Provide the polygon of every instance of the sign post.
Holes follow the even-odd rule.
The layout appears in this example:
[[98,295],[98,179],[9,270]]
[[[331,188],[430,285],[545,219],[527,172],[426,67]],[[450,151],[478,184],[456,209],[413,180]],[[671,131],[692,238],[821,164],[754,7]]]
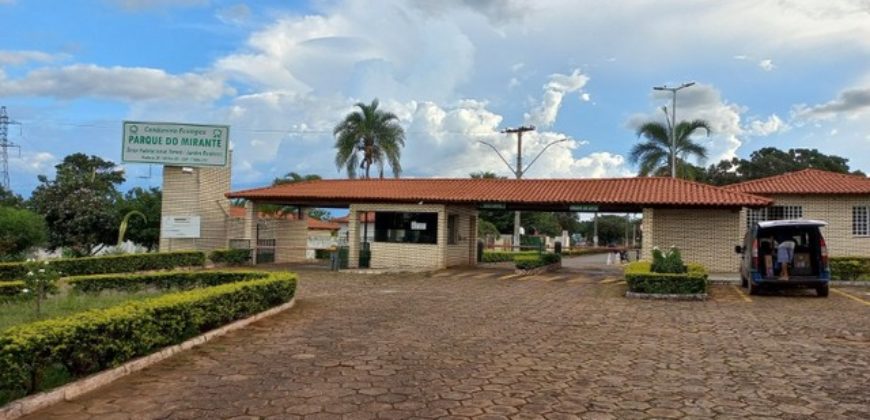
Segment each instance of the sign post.
[[228,161],[229,125],[207,125],[175,123],[124,121],[123,128],[122,162],[142,163],[192,167],[203,166],[226,166]]

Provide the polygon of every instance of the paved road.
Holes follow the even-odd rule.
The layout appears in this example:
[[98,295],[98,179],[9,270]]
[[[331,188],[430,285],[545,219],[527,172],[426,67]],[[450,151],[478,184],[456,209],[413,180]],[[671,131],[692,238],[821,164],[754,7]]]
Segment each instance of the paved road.
[[521,280],[502,269],[442,271],[433,275],[353,275],[311,271],[302,273],[298,307],[186,353],[81,398],[36,414],[31,418],[291,418],[321,419],[420,418],[673,418],[869,418],[870,410],[870,301],[857,290],[843,289],[824,300],[807,295],[749,297],[733,286],[715,286],[712,301],[667,303],[623,299],[624,285],[606,272],[589,275],[570,271]]

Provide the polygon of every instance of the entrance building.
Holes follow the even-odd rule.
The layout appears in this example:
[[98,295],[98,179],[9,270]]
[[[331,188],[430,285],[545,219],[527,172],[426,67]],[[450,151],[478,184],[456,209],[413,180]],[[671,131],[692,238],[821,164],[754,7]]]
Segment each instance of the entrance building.
[[[370,268],[441,268],[476,264],[477,209],[501,209],[509,211],[595,212],[643,213],[642,255],[649,259],[653,247],[666,248],[677,245],[686,260],[703,264],[711,271],[732,272],[738,268],[739,256],[733,253],[733,246],[742,240],[741,208],[764,208],[772,203],[770,199],[723,188],[679,179],[653,178],[578,179],[385,179],[317,180],[227,193],[227,198],[248,200],[247,218],[256,218],[258,205],[268,204],[349,209],[348,224],[349,267],[358,267],[363,230],[374,229],[370,246]],[[361,223],[365,214],[375,213],[374,224]],[[246,225],[256,226],[256,220],[245,220]],[[283,248],[277,243],[277,253]],[[276,254],[276,261],[284,260]]]

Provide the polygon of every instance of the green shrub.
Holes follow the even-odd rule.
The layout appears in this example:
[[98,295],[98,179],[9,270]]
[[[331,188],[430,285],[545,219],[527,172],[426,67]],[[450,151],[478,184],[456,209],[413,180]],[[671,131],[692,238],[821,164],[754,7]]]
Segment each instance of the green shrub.
[[624,270],[625,279],[631,292],[657,294],[694,294],[707,293],[708,288],[707,273],[705,268],[699,264],[690,263],[686,265],[687,271],[683,273],[658,273],[651,271],[652,263],[647,261],[639,261],[628,264]]
[[662,251],[656,247],[652,251],[652,257],[651,271],[655,273],[686,273],[686,268],[683,262],[679,249],[675,247],[671,247],[667,253],[662,253]]
[[163,290],[168,290],[172,289],[179,290],[211,286],[266,277],[266,272],[240,272],[205,271],[189,272],[177,271],[179,272],[170,272],[143,274],[111,274],[71,277],[65,280],[74,291],[88,293],[98,293],[104,290],[119,290],[127,292],[133,292],[148,288],[155,288]]
[[70,316],[16,326],[0,333],[0,403],[45,389],[48,384],[42,380],[48,377],[64,377],[72,380],[118,365],[166,346],[176,344],[206,331],[262,311],[290,300],[295,293],[296,277],[291,273],[274,273],[265,278],[170,294],[150,299],[131,302],[109,308],[84,312]]
[[329,260],[331,257],[331,253],[335,251],[328,249],[315,249],[315,259],[320,260]]
[[851,281],[864,279],[870,281],[870,257],[834,257],[830,259],[830,265],[833,279]]
[[224,263],[228,265],[235,266],[243,265],[249,263],[251,260],[251,249],[221,249],[212,251],[209,255],[210,260],[215,263]]
[[612,248],[598,247],[588,247],[586,248],[575,248],[567,249],[563,248],[562,254],[568,256],[577,256],[599,254],[613,253],[616,250]]
[[520,255],[515,257],[514,261],[516,269],[527,270],[557,263],[561,261],[561,255],[553,253],[543,253],[538,255]]
[[14,297],[20,295],[25,286],[23,281],[0,281],[0,299],[7,297]]
[[[117,273],[156,270],[203,265],[205,261],[205,255],[201,252],[191,252],[151,253],[64,259],[50,260],[50,265],[64,276],[73,276],[95,274]],[[25,273],[24,263],[0,263],[0,280],[13,280],[20,279]]]
[[507,262],[514,261],[515,257],[524,256],[536,256],[540,253],[536,251],[513,252],[507,251],[490,251],[484,250],[481,262],[487,263],[502,262]]

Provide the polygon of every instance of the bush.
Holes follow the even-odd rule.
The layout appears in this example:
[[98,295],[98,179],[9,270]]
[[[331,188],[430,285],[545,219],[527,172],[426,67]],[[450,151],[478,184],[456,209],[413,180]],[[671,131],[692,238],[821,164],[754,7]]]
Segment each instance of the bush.
[[146,300],[130,302],[110,308],[87,311],[70,316],[17,326],[0,333],[0,403],[42,390],[44,386],[42,379],[49,373],[54,377],[65,376],[72,380],[118,365],[166,346],[176,344],[201,333],[289,301],[294,295],[296,283],[295,275],[291,273],[275,273],[265,278],[170,294]]
[[228,265],[235,266],[243,265],[249,263],[251,260],[251,249],[222,249],[212,251],[209,255],[210,260],[215,263],[224,263]]
[[26,251],[34,247],[44,244],[47,239],[47,233],[43,217],[26,209],[19,209],[8,207],[0,207],[0,256],[10,259],[17,259],[22,257]]
[[517,256],[514,260],[516,269],[527,270],[545,266],[561,262],[561,255],[553,253],[541,253],[543,254],[529,256],[525,255]]
[[[64,259],[50,260],[50,265],[64,276],[72,276],[96,274],[119,273],[178,268],[178,267],[201,266],[206,262],[204,252],[189,252],[153,253]],[[14,280],[22,278],[25,272],[25,263],[0,263],[0,280]]]
[[625,279],[631,292],[657,294],[694,294],[707,293],[708,286],[706,269],[702,265],[691,263],[686,265],[687,273],[658,273],[651,271],[652,263],[647,261],[630,262],[624,270]]
[[155,288],[163,290],[173,289],[178,290],[205,287],[266,277],[267,273],[261,272],[243,272],[200,271],[196,272],[172,272],[145,274],[114,274],[70,277],[66,281],[75,292],[98,293],[104,290],[119,290],[127,292],[133,292],[146,288]]
[[503,262],[507,262],[514,261],[515,257],[526,256],[537,256],[539,253],[536,251],[514,252],[506,251],[487,251],[485,250],[482,257],[482,262],[486,263]]
[[668,252],[664,253],[656,247],[652,249],[652,258],[651,271],[655,273],[686,273],[686,268],[682,259],[681,254],[678,248],[672,246]]
[[331,257],[331,253],[335,251],[328,249],[315,249],[315,259],[320,260],[329,260]]
[[853,281],[863,279],[870,280],[870,257],[835,257],[830,259],[831,274],[833,279]]
[[620,249],[601,247],[588,247],[584,248],[580,248],[573,248],[567,249],[563,248],[562,254],[568,256],[577,256],[598,254],[602,254],[611,253]]
[[15,297],[20,295],[25,287],[23,281],[0,281],[0,299],[11,297]]

